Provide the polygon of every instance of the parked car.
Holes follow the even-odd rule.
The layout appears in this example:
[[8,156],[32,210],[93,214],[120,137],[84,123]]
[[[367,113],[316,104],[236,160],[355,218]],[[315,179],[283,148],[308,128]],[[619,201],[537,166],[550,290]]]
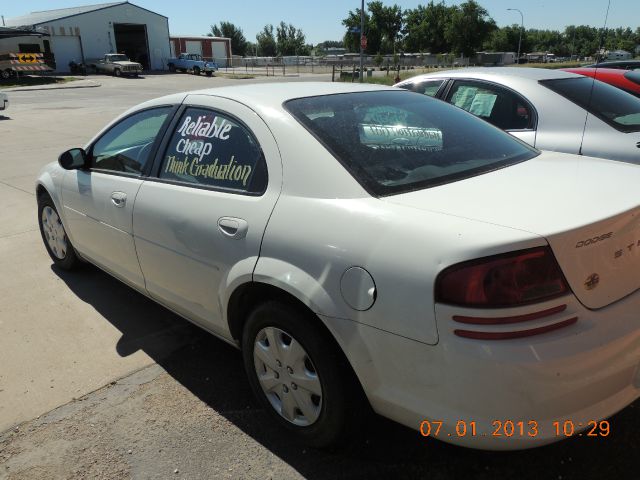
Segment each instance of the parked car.
[[603,420],[640,396],[640,229],[640,167],[626,163],[537,150],[463,110],[422,95],[382,86],[302,82],[228,87],[167,96],[135,106],[101,131],[86,147],[68,150],[40,173],[37,182],[38,219],[44,244],[57,268],[71,269],[86,260],[241,350],[251,387],[264,407],[292,438],[316,446],[330,445],[349,433],[355,436],[367,403],[378,413],[431,436],[457,444],[490,449],[526,448],[559,440],[566,420],[576,429],[605,436]]
[[124,76],[132,76],[136,77],[142,73],[143,68],[141,64],[136,62],[132,62],[125,54],[105,54],[103,58],[88,62],[89,68],[98,73],[104,73],[111,74],[117,77]]
[[640,70],[629,70],[602,68],[569,68],[562,70],[569,72],[587,76],[609,84],[621,89],[640,98]]
[[179,71],[186,72],[190,70],[195,75],[199,75],[202,71],[208,76],[212,76],[213,73],[218,70],[218,65],[212,61],[205,61],[201,55],[197,54],[181,54],[176,58],[170,58],[168,61],[168,67],[171,72]]
[[628,70],[640,69],[640,60],[619,60],[617,61],[606,61],[598,63],[585,66],[585,68],[610,68]]
[[640,164],[640,99],[607,84],[565,71],[531,68],[494,67],[490,68],[454,70],[416,76],[397,84],[395,86],[439,98],[471,112],[537,148],[631,162]]
[[4,110],[8,109],[9,105],[9,100],[7,94],[5,93],[0,92],[0,111],[4,111]]

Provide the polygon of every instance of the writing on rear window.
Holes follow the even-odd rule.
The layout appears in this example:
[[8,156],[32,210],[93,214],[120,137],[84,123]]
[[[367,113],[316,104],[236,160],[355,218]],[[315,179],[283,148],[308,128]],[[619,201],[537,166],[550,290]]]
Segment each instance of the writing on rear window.
[[391,125],[360,124],[360,140],[362,144],[373,148],[382,149],[398,149],[407,150],[434,151],[441,150],[443,146],[443,139],[441,130],[434,128],[426,128]]

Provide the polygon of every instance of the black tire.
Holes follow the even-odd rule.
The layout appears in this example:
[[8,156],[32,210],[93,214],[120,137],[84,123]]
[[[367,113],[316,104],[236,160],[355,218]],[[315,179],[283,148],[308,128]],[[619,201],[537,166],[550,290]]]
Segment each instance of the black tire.
[[113,73],[115,77],[121,77],[122,75],[122,73],[120,69],[116,68],[115,70],[114,68],[114,73]]
[[[260,305],[250,314],[243,331],[242,350],[245,369],[255,395],[270,414],[294,439],[311,447],[320,448],[334,447],[343,444],[348,438],[350,433],[357,432],[362,419],[364,397],[355,377],[344,355],[332,337],[320,323],[319,319],[309,312],[282,302],[270,301]],[[282,416],[272,404],[263,390],[257,375],[254,357],[254,347],[259,334],[270,327],[278,329],[300,344],[309,359],[321,386],[321,394],[319,403],[319,414],[316,420],[305,426],[296,425]],[[304,389],[291,384],[289,391],[284,386],[296,378],[281,374],[282,384],[277,386],[278,395],[293,394],[293,390]],[[283,357],[280,371],[284,372],[286,361]]]
[[[77,255],[73,246],[67,236],[66,231],[61,221],[56,208],[50,196],[46,193],[42,193],[38,197],[37,201],[38,205],[38,222],[41,235],[46,249],[53,262],[59,267],[66,270],[71,270],[77,267],[81,262]],[[48,238],[49,230],[43,221],[43,213],[47,208],[51,209],[55,214],[59,223],[58,226],[66,243],[66,249],[63,253],[59,251],[54,251],[50,245]]]
[[207,71],[206,74],[207,77],[211,77],[212,76],[212,72],[211,71]]
[[193,74],[199,76],[201,71],[199,67],[195,66],[194,68],[193,66]]
[[170,72],[174,73],[175,71],[176,73],[176,68],[174,64],[170,63],[168,66]]

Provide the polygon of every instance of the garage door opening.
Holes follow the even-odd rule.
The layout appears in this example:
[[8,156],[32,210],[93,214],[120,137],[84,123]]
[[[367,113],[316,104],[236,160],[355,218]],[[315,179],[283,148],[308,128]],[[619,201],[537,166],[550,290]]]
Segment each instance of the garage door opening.
[[126,54],[131,60],[142,64],[143,68],[146,70],[150,69],[148,43],[147,38],[146,25],[142,24],[114,24],[114,32],[117,52]]

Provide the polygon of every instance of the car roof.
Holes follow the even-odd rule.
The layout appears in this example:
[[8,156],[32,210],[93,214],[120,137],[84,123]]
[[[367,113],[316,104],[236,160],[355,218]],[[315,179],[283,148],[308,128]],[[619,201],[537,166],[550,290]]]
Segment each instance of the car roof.
[[540,80],[570,78],[578,76],[577,74],[551,69],[524,67],[472,67],[452,70],[447,70],[419,75],[406,80],[402,83],[414,81],[418,79],[449,77],[454,78],[480,78],[490,80],[492,79],[497,80],[501,78],[517,78],[528,79],[537,81]]
[[[384,86],[373,84],[346,83],[340,82],[275,82],[271,83],[248,84],[213,88],[185,92],[181,95],[205,95],[222,97],[237,101],[253,107],[269,107],[280,108],[284,102],[292,99],[344,93],[385,90],[396,91],[393,87]],[[160,105],[168,97],[163,97],[152,101]]]

